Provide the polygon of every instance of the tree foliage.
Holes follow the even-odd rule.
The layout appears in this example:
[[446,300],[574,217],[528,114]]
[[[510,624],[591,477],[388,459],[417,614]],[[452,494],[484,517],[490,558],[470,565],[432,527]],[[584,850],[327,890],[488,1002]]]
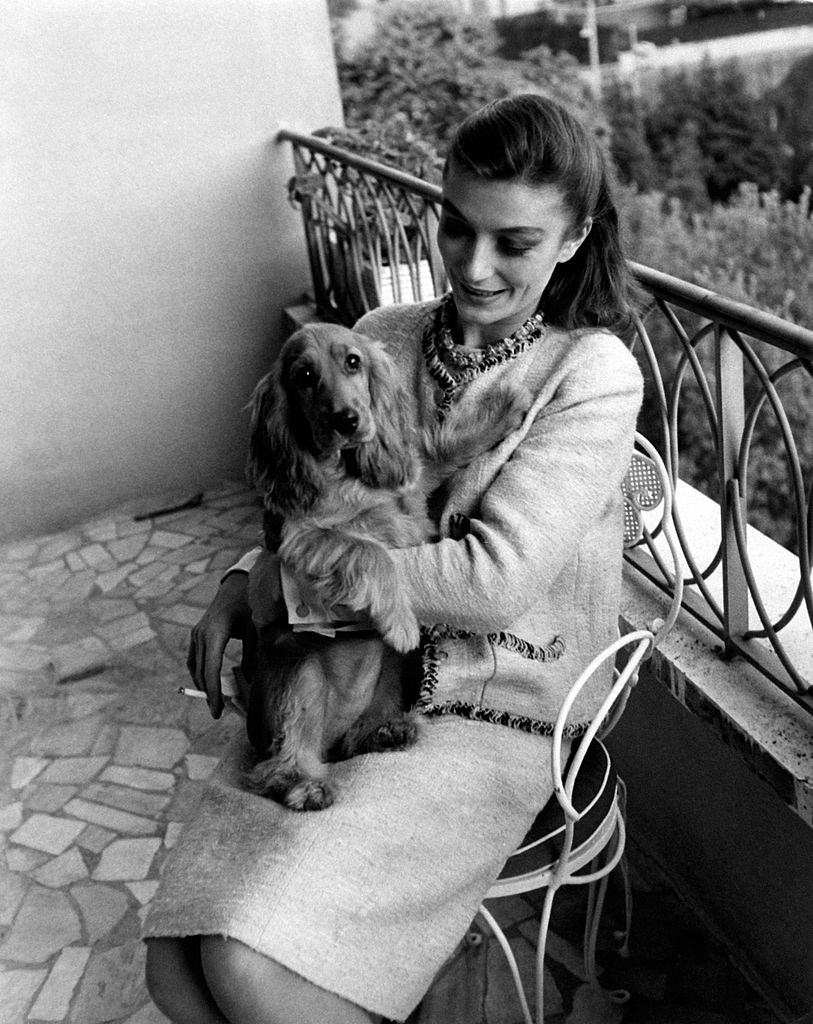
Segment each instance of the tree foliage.
[[407,118],[411,130],[442,153],[452,128],[464,117],[486,103],[522,90],[533,90],[553,96],[583,114],[590,124],[601,124],[601,118],[579,76],[577,62],[570,55],[555,55],[541,46],[520,61],[504,59],[498,55],[499,40],[491,22],[484,16],[466,13],[442,0],[393,0],[378,7],[374,34],[350,54],[341,55],[338,66],[346,124],[353,128],[365,125],[383,125],[395,117]]
[[[769,102],[750,93],[746,76],[736,60],[718,65],[707,58],[697,69],[663,73],[657,88],[645,97],[636,98],[628,87],[617,85],[608,92],[607,111],[613,137],[613,150],[622,178],[646,190],[655,187],[689,201],[693,207],[727,200],[742,182],[751,182],[763,189],[779,188],[785,179],[786,154],[776,132]],[[652,164],[645,158],[648,151]]]
[[784,191],[793,198],[797,197],[806,186],[813,186],[813,52],[796,62],[779,85],[768,93],[766,100],[776,120],[776,130],[785,164]]
[[657,158],[668,166],[674,161],[675,149],[684,125],[690,121],[696,126],[698,147],[703,160],[702,171],[711,201],[725,201],[742,182],[752,182],[765,189],[775,185],[780,174],[775,134],[771,130],[765,104],[749,94],[744,73],[736,61],[715,65],[707,57],[693,75],[683,70],[663,76],[660,88],[660,102],[647,115],[647,134]]

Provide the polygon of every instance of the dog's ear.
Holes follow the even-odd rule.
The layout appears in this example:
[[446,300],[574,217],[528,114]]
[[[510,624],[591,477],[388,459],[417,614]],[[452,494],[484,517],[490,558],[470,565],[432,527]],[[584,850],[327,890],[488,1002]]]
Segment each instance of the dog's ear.
[[407,398],[404,384],[398,379],[393,361],[381,345],[370,342],[366,350],[369,356],[369,387],[371,407],[376,426],[376,436],[369,442],[359,445],[357,451],[360,479],[371,487],[398,487],[413,482],[417,474],[417,456],[412,425],[408,416]]
[[246,407],[250,414],[249,441],[245,472],[247,480],[251,486],[261,489],[266,486],[268,473],[273,463],[272,443],[270,439],[267,424],[273,412],[274,406],[278,401],[275,371],[271,371],[258,382],[253,391]]
[[281,379],[282,368],[279,364],[256,385],[248,404],[250,413],[249,448],[246,466],[246,475],[250,484],[264,492],[265,507],[270,511],[284,515],[307,511],[318,494],[318,466],[312,455],[304,450],[294,437],[289,400]]

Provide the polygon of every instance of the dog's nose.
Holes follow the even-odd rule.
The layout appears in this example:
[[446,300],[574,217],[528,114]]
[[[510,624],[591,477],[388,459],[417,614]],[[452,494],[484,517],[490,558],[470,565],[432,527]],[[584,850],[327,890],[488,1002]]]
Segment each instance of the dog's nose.
[[354,433],[358,426],[359,422],[359,414],[349,408],[344,408],[333,415],[332,420],[332,424],[335,430],[343,436],[348,437]]

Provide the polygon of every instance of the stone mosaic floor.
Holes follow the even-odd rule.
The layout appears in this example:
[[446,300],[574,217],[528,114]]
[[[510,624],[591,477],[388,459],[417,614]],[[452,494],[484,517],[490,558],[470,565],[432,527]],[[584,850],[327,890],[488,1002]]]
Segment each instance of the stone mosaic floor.
[[[150,1004],[143,982],[144,950],[138,937],[141,919],[155,889],[163,858],[174,843],[225,743],[243,722],[231,714],[214,723],[203,702],[180,697],[189,630],[212,597],[220,572],[256,541],[260,515],[255,501],[241,484],[227,484],[208,492],[195,507],[138,520],[134,512],[159,511],[178,504],[178,496],[159,497],[139,509],[123,508],[64,532],[0,547],[0,1024],[59,1022],[67,1024],[160,1024],[166,1019]],[[599,1024],[624,1020],[630,1024],[773,1024],[773,1018],[664,888],[637,871],[632,958],[605,957],[605,980],[630,987],[633,997],[624,1008],[600,999],[583,982],[578,959],[578,909],[564,893],[558,904],[551,941],[550,1020]],[[420,1024],[515,1024],[520,1015],[496,944],[475,929],[419,1014]],[[534,905],[520,898],[504,902],[499,912],[526,968],[532,960]]]

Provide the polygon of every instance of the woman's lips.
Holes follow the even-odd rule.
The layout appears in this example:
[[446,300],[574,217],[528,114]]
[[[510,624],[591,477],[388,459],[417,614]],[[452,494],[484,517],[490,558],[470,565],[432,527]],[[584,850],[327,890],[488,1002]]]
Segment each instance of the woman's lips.
[[476,288],[467,285],[462,282],[458,281],[458,285],[461,290],[467,297],[477,301],[488,301],[504,294],[505,289],[492,290]]

